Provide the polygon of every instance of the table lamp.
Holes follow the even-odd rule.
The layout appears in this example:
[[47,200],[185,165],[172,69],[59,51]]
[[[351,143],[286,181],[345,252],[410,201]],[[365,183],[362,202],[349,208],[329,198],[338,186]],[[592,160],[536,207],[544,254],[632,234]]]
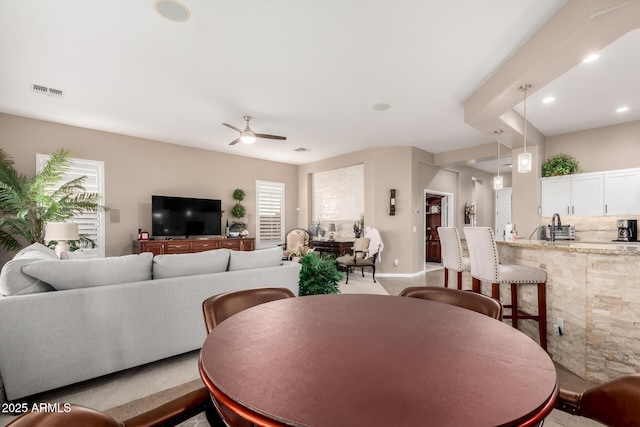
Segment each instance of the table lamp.
[[57,241],[55,248],[55,252],[59,257],[61,253],[70,250],[69,240],[75,240],[79,239],[78,226],[76,223],[52,222],[48,222],[46,226],[45,241]]

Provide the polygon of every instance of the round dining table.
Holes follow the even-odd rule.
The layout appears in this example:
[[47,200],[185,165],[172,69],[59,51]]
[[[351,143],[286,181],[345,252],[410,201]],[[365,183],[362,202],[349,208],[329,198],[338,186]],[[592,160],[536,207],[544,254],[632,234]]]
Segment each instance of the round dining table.
[[555,367],[547,353],[533,340],[505,323],[463,308],[417,298],[377,295],[339,294],[297,297],[262,304],[233,315],[214,328],[203,344],[200,360],[200,374],[218,408],[260,426],[366,427],[437,426],[537,426],[553,408],[558,392]]

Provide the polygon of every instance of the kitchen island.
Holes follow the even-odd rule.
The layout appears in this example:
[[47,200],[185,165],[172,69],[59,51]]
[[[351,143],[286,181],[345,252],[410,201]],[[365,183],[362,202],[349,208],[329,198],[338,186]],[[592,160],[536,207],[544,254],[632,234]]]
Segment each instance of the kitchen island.
[[[515,242],[498,242],[498,249],[501,263],[524,265],[544,269],[548,276],[547,288],[548,350],[553,360],[586,380],[598,382],[605,382],[628,374],[640,372],[640,243],[591,243],[571,241],[552,241],[520,240]],[[523,308],[536,312],[536,286],[522,286],[519,292]],[[522,320],[520,329],[536,341],[538,334],[536,322]],[[564,322],[563,335],[556,335],[553,331],[560,317]],[[501,290],[503,302],[508,300],[508,285],[502,285]],[[489,293],[490,289],[483,286],[483,293]]]

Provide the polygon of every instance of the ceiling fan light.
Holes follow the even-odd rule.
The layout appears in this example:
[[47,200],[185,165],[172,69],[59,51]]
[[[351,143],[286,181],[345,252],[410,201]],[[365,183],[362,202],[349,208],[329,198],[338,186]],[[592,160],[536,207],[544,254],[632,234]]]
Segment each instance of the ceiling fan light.
[[247,135],[245,134],[240,137],[241,142],[245,143],[246,144],[252,144],[256,141],[256,137],[253,135]]

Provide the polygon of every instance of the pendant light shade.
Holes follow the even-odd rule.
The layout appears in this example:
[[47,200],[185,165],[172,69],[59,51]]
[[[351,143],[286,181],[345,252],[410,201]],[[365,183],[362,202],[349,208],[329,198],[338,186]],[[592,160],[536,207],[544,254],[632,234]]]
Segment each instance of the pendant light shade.
[[501,176],[496,176],[493,178],[493,182],[494,190],[499,190],[503,189],[503,177]]
[[523,153],[518,155],[518,173],[526,173],[531,172],[532,166],[532,154],[528,152],[526,147],[527,141],[527,115],[526,102],[527,90],[531,88],[531,84],[525,84],[518,89],[523,92],[524,94],[523,113],[524,121],[524,148]]
[[503,130],[500,129],[493,132],[498,135],[497,146],[497,176],[494,177],[493,182],[493,186],[494,190],[499,190],[503,188],[503,178],[500,174],[500,144],[501,146],[500,136],[503,131]]

